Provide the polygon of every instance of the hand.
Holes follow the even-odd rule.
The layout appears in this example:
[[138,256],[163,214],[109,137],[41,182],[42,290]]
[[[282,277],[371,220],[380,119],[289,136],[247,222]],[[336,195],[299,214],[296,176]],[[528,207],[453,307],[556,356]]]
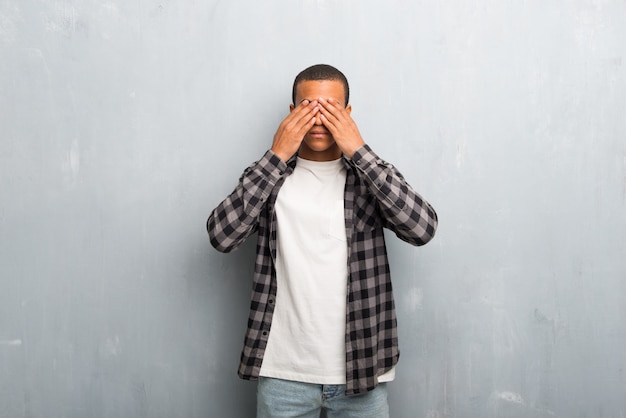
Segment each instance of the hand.
[[298,106],[292,109],[290,113],[280,124],[275,134],[271,150],[285,162],[297,152],[306,133],[311,129],[315,122],[315,117],[319,110],[319,106],[317,101],[313,101],[303,100]]
[[319,102],[320,106],[321,120],[323,124],[329,131],[342,152],[351,158],[356,150],[361,147],[364,143],[356,124],[350,115],[351,107],[345,108],[335,100],[330,98],[326,99],[320,97]]

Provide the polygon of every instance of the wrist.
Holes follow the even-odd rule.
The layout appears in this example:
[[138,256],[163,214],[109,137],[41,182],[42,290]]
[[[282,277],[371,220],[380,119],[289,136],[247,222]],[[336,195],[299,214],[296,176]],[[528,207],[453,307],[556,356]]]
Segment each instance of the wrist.
[[273,146],[270,150],[278,157],[284,162],[287,162],[291,156],[284,152],[278,149],[275,149]]
[[362,147],[366,144],[363,142],[365,141],[361,140],[360,141],[355,143],[343,150],[344,153],[347,157],[352,158],[355,153],[356,152]]

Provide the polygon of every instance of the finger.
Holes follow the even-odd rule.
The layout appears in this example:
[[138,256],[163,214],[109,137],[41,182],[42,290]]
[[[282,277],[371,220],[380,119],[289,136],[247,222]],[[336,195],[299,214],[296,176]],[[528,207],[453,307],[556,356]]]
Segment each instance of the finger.
[[303,117],[297,120],[293,120],[287,123],[284,128],[285,133],[291,137],[294,140],[301,142],[305,135],[312,127],[315,124],[317,109],[313,109]]
[[334,134],[341,125],[342,123],[340,119],[322,106],[320,108],[320,117],[323,124]]
[[308,118],[309,114],[311,116],[317,113],[319,105],[317,101],[309,101],[305,99],[299,103],[297,107],[291,112],[292,119],[299,120]]
[[304,99],[294,107],[286,118],[287,119],[298,119],[303,116],[302,115],[306,113],[312,108],[315,106],[311,101]]
[[296,108],[292,110],[289,114],[283,121],[281,125],[285,129],[289,131],[299,131],[303,125],[308,124],[309,120],[319,111],[318,106],[316,101],[310,102],[306,101],[301,102]]
[[320,118],[323,126],[327,127],[326,128],[336,140],[338,137],[339,132],[338,127],[339,126],[331,122],[322,114],[321,114]]
[[336,102],[331,99],[326,99],[320,98],[319,100],[321,107],[321,112],[327,119],[333,123],[337,124],[338,122],[345,121],[346,117],[345,109]]
[[315,123],[315,116],[312,116],[308,121],[306,124],[302,125],[301,129],[298,131],[298,135],[303,139],[304,139],[304,135],[312,128]]
[[320,104],[330,112],[334,114],[341,113],[345,112],[345,107],[343,106],[337,101],[331,98],[319,98],[318,100]]
[[318,113],[320,109],[316,102],[311,102],[307,107],[306,113],[303,113],[299,115],[294,115],[298,118],[294,122],[294,127],[299,130],[308,125],[314,123],[316,114]]

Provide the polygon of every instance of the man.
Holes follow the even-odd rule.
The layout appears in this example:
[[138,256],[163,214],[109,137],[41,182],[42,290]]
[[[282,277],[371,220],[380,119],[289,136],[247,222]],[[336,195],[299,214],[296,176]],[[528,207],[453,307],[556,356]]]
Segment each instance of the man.
[[393,166],[379,158],[363,140],[351,115],[348,81],[340,71],[328,65],[314,65],[301,72],[294,81],[289,115],[279,125],[270,150],[244,171],[235,190],[213,210],[207,222],[211,243],[218,251],[229,252],[237,248],[252,234],[257,232],[257,250],[250,313],[239,370],[240,378],[259,381],[257,393],[257,417],[317,417],[324,408],[328,417],[388,417],[386,382],[393,380],[398,356],[397,325],[383,227],[390,229],[401,239],[413,245],[424,245],[433,238],[437,225],[437,215],[431,206],[411,188]]

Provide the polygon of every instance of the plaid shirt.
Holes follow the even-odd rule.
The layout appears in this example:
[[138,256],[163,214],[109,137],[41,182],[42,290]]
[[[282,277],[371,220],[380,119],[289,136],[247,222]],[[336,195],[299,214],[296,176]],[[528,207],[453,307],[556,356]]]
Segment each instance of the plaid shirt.
[[[383,231],[383,227],[390,229],[401,239],[415,246],[424,245],[433,238],[437,225],[437,216],[433,208],[410,187],[395,167],[380,158],[365,144],[355,152],[352,159],[343,158],[347,170],[344,201],[345,224],[348,249],[348,291],[345,344],[346,354],[346,393],[350,395],[372,390],[378,383],[378,377],[396,365],[399,356],[396,318],[389,267]],[[274,206],[278,192],[286,177],[292,173],[296,163],[295,156],[285,163],[270,150],[259,160],[244,171],[235,190],[213,210],[206,224],[212,245],[218,250],[226,253],[236,249],[253,233],[258,232],[257,249],[249,318],[238,374],[243,379],[254,380],[258,378],[271,327],[277,289],[275,265],[276,255],[276,218]]]

